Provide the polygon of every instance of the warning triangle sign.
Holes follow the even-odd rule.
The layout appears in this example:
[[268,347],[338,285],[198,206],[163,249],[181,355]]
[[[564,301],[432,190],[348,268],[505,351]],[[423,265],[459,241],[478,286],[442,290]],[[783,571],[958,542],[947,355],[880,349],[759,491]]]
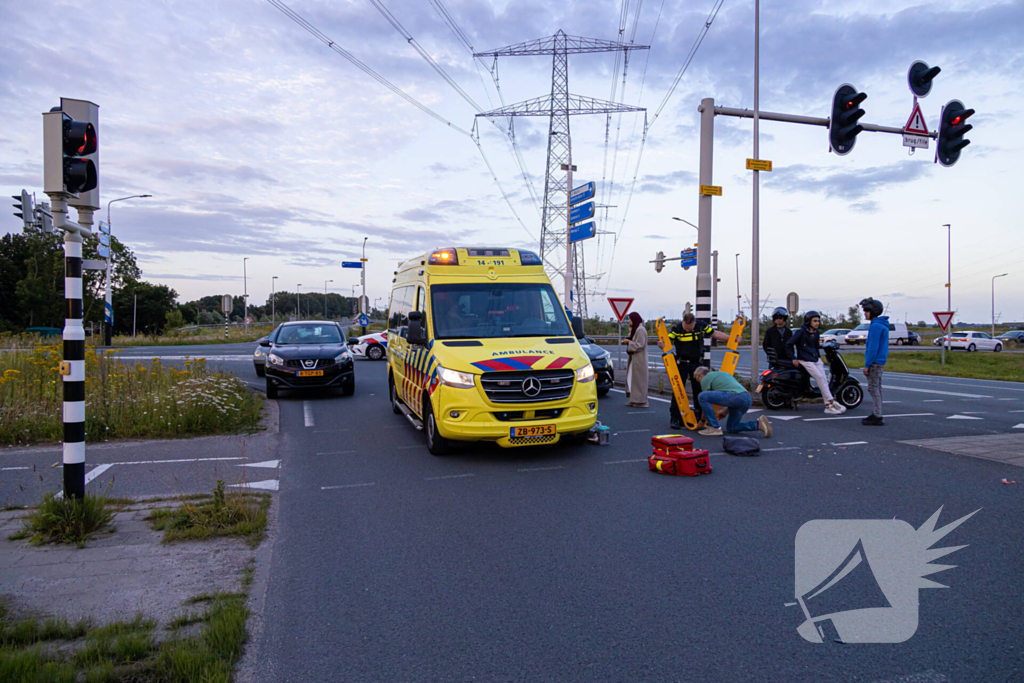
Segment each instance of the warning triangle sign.
[[947,332],[949,328],[954,312],[933,312],[933,315],[937,322],[942,332]]
[[928,131],[922,111],[918,102],[915,100],[912,112],[904,128],[904,133],[920,135],[928,135]]
[[635,298],[609,298],[607,299],[611,307],[619,322],[622,322],[629,310],[634,299]]

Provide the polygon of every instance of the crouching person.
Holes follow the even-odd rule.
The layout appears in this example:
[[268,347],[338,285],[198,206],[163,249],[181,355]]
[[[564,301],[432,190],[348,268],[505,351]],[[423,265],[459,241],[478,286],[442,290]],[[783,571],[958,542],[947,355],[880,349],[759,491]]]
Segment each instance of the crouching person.
[[701,388],[699,399],[707,425],[699,434],[707,436],[717,436],[723,433],[714,410],[715,404],[728,408],[726,431],[731,433],[751,431],[761,431],[766,438],[772,435],[772,427],[766,416],[762,415],[755,421],[743,421],[744,416],[751,406],[751,398],[747,391],[733,376],[723,372],[710,370],[706,367],[698,367],[693,376],[700,382]]

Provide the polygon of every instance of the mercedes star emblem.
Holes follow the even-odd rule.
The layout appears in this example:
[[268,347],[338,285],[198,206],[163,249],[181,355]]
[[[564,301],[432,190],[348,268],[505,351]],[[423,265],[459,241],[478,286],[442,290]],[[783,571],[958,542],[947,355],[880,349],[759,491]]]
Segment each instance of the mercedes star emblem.
[[522,392],[528,397],[535,397],[539,395],[542,387],[540,381],[536,378],[531,376],[522,381]]

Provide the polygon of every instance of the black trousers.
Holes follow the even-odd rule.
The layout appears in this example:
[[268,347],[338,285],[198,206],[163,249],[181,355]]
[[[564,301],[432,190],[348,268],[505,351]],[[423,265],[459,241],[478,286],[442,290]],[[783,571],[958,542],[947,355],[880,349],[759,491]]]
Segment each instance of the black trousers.
[[[689,397],[692,401],[695,414],[698,421],[702,420],[702,410],[699,401],[699,395],[701,391],[700,384],[694,376],[694,371],[702,365],[696,361],[686,361],[684,360],[677,363],[678,370],[683,382],[684,388],[688,378],[691,390]],[[670,408],[670,417],[673,422],[681,422],[682,419],[679,406],[677,406],[673,392],[673,398]]]

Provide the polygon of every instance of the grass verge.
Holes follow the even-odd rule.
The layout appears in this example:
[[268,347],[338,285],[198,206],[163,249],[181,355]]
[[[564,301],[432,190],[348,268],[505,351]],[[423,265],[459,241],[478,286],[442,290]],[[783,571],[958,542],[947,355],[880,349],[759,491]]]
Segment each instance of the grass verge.
[[87,495],[81,500],[58,498],[52,494],[46,494],[40,503],[25,520],[24,527],[20,531],[10,535],[8,540],[17,540],[28,538],[33,544],[56,543],[76,544],[82,548],[85,541],[97,532],[108,526],[115,516],[118,503],[101,496]]
[[[107,353],[97,353],[91,349],[86,352],[85,369],[86,402],[89,406],[86,418],[86,441],[99,441],[115,438],[172,438],[256,430],[262,409],[263,395],[246,389],[236,376],[211,372],[204,359],[187,359],[181,368],[166,366],[158,361],[127,363]],[[0,446],[46,441],[62,440],[62,379],[58,370],[63,351],[57,346],[39,346],[32,349],[13,350],[0,353]]]
[[164,542],[179,540],[199,540],[227,536],[238,536],[246,539],[251,547],[255,548],[263,539],[267,521],[267,514],[271,500],[270,495],[239,492],[225,493],[223,480],[218,480],[212,494],[204,499],[184,501],[178,508],[154,510],[147,518],[152,528],[164,532]]
[[[243,593],[218,593],[205,600],[205,613],[190,613],[187,622],[204,624],[199,634],[186,637],[174,635],[158,645],[153,637],[157,624],[138,615],[134,620],[98,626],[83,622],[70,626],[66,622],[9,619],[4,606],[0,603],[0,681],[106,682],[127,681],[138,683],[227,683],[247,638],[245,623],[248,614]],[[171,623],[173,632],[184,625]],[[74,647],[57,647],[70,644]]]
[[[946,354],[946,366],[941,365],[941,353],[932,351],[930,352],[910,352],[890,353],[885,366],[885,371],[918,374],[922,374],[953,377],[1024,382],[1024,354],[1008,354],[1004,353],[955,351]],[[864,368],[864,353],[843,353],[844,360],[852,368]]]

